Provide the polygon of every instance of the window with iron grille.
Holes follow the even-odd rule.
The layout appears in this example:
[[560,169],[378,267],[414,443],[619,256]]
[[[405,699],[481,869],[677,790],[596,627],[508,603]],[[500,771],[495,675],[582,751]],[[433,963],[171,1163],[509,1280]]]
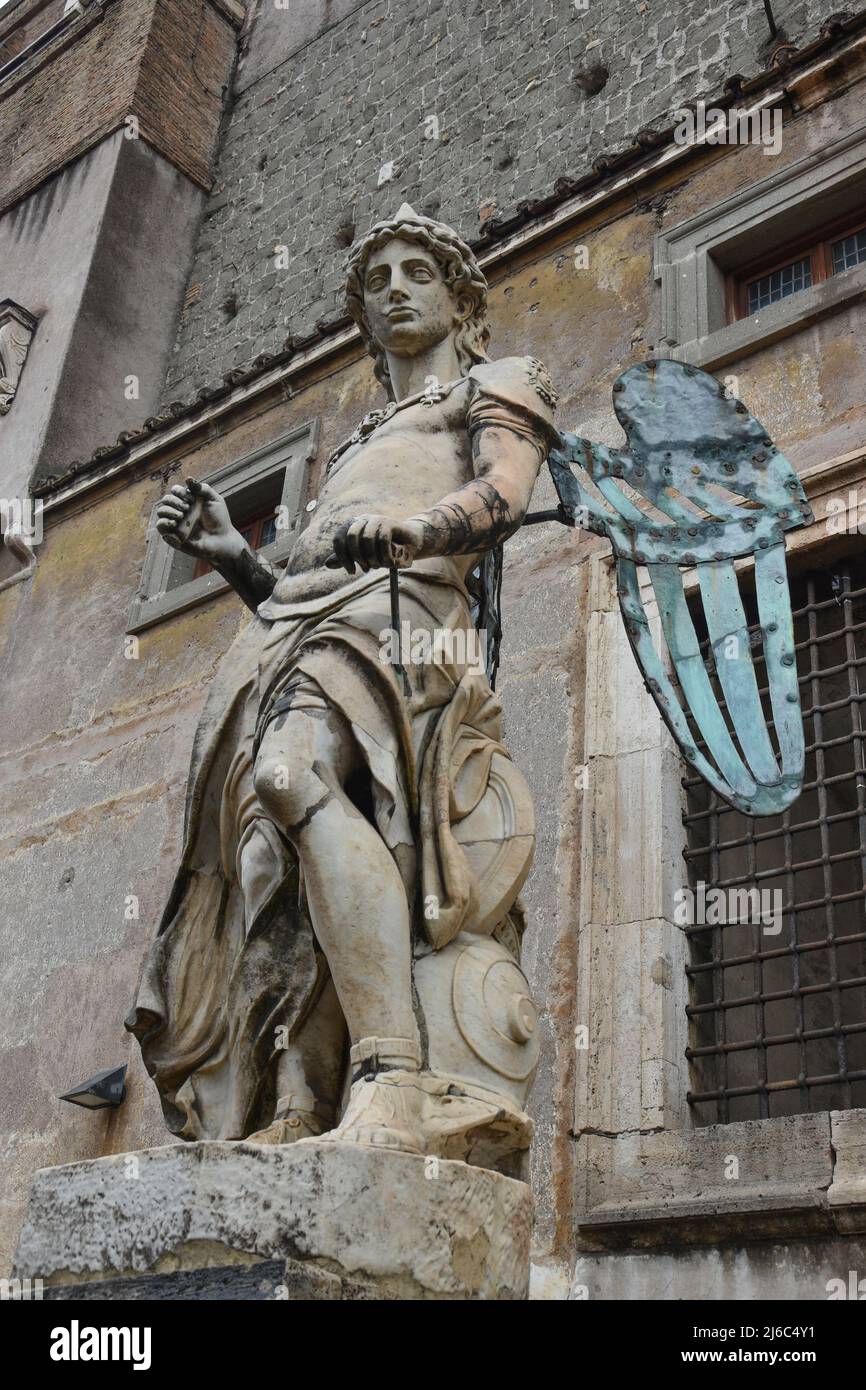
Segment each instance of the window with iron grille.
[[[800,692],[805,722],[806,764],[803,792],[783,816],[754,819],[731,808],[690,771],[685,778],[688,867],[692,889],[763,890],[780,908],[778,919],[754,920],[756,913],[710,912],[687,928],[689,944],[691,1106],[697,1124],[733,1122],[805,1112],[866,1106],[866,715],[866,562],[857,557],[791,579]],[[768,717],[767,680],[757,623],[751,627],[753,660]]]
[[857,266],[866,261],[866,232],[861,213],[853,225],[850,219],[826,228],[820,238],[811,237],[790,243],[754,264],[742,266],[728,274],[726,290],[726,309],[729,322],[755,314],[768,307]]

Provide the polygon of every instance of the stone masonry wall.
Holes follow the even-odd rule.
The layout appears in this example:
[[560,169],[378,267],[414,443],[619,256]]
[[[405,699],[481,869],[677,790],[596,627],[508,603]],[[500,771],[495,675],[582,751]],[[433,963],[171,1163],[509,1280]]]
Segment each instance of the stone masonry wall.
[[[351,237],[407,199],[420,209],[441,216],[472,240],[494,208],[506,215],[522,199],[548,194],[557,176],[582,174],[603,151],[623,147],[641,128],[661,124],[683,101],[718,94],[730,74],[755,75],[766,66],[770,35],[762,0],[691,0],[675,7],[661,0],[563,0],[303,0],[281,9],[272,0],[260,0],[238,75],[213,195],[204,222],[166,391],[166,401],[190,398],[199,387],[281,345],[289,332],[302,334],[342,310],[342,266]],[[772,0],[776,22],[787,38],[802,45],[817,36],[820,24],[834,8],[831,0]],[[274,248],[288,247],[288,269],[277,269]]]

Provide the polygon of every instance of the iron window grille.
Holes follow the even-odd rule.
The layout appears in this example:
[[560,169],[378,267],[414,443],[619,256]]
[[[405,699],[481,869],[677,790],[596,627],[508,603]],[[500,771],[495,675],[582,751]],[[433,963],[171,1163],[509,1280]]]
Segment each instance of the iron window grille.
[[866,230],[861,209],[858,219],[852,221],[851,217],[824,228],[823,233],[779,247],[772,255],[728,274],[726,284],[726,315],[729,323],[751,316],[772,305],[819,284],[866,261]]
[[[687,857],[691,889],[755,890],[778,893],[780,931],[766,931],[777,922],[743,921],[754,912],[716,912],[739,920],[710,922],[711,913],[685,928],[689,939],[690,1101],[696,1123],[722,1123],[866,1105],[866,716],[866,560],[849,559],[791,579],[795,640],[806,741],[806,769],[802,796],[781,816],[755,820],[729,807],[698,776],[685,776]],[[760,634],[756,621],[750,629],[753,657],[766,715],[769,708]],[[705,656],[720,704],[724,707],[709,655]]]
[[812,283],[810,258],[802,258],[748,283],[748,312],[752,314],[763,308],[803,289],[810,287]]

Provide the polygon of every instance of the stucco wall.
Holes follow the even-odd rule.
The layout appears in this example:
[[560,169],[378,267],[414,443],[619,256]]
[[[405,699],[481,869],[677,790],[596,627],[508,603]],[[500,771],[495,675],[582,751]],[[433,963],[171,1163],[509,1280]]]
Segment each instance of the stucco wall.
[[[174,325],[180,307],[202,195],[192,183],[141,141],[128,140],[118,131],[0,217],[0,298],[12,298],[36,317],[38,324],[12,409],[0,424],[0,496],[22,496],[33,474],[59,472],[72,461],[115,439],[120,430],[134,428],[153,412],[162,383]],[[126,378],[138,376],[138,399],[128,398]]]

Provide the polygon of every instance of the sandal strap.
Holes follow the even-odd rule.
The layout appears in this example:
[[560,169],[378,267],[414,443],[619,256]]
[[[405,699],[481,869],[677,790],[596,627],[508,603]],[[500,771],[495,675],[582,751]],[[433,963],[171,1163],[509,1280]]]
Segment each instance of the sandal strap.
[[415,1039],[367,1037],[359,1040],[350,1050],[350,1059],[353,1083],[358,1080],[376,1075],[381,1072],[396,1069],[414,1071],[421,1069],[421,1048]]

